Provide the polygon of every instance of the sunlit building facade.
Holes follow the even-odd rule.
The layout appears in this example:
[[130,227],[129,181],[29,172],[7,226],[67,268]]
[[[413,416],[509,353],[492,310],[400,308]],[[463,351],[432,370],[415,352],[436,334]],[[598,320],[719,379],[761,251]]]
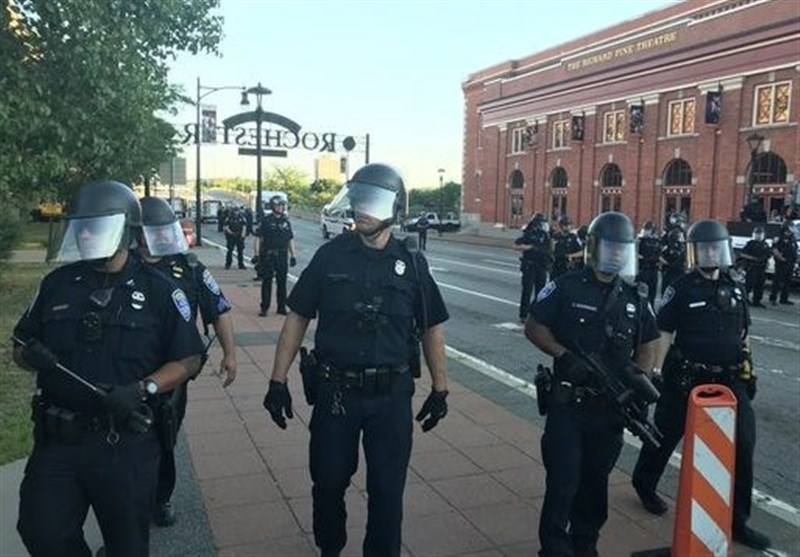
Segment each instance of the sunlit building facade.
[[620,210],[632,217],[637,226],[650,219],[659,224],[670,211],[682,210],[691,218],[735,219],[751,194],[761,199],[768,213],[781,213],[799,173],[800,147],[798,124],[798,88],[800,84],[800,4],[795,0],[688,0],[525,58],[509,61],[473,73],[462,84],[465,106],[462,220],[487,226],[519,227],[538,211],[551,215],[567,214],[578,224],[587,224],[599,211]]

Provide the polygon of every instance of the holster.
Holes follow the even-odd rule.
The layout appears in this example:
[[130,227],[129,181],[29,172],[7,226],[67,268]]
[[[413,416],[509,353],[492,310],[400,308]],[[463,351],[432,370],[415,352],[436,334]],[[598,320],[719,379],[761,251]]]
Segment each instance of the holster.
[[300,347],[300,365],[299,365],[304,394],[308,404],[313,406],[315,402],[321,375],[316,354],[314,350],[309,352],[306,347]]
[[421,350],[420,343],[415,337],[412,341],[411,350],[411,357],[409,361],[409,370],[411,374],[414,379],[421,377]]
[[180,427],[180,420],[178,408],[178,402],[181,395],[181,391],[186,388],[186,384],[181,384],[174,389],[171,393],[161,397],[155,411],[155,430],[160,445],[163,451],[170,452],[174,449],[177,439],[178,432]]
[[552,385],[552,373],[550,369],[540,364],[537,366],[537,372],[534,381],[536,389],[538,411],[541,416],[545,416],[549,408]]

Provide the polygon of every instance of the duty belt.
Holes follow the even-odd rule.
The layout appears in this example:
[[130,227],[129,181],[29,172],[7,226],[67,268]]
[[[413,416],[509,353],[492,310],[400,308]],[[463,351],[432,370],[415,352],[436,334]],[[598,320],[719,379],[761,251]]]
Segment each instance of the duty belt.
[[409,371],[409,366],[383,367],[368,367],[357,369],[341,369],[329,364],[323,364],[321,367],[324,377],[331,380],[342,382],[348,386],[366,391],[381,392],[390,385],[394,378]]

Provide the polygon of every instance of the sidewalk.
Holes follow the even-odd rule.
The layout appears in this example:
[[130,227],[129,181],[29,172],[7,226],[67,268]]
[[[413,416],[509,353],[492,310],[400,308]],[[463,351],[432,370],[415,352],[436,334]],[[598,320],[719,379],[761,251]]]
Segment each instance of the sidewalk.
[[[199,256],[210,267],[233,306],[239,370],[236,382],[225,390],[214,373],[222,355],[216,342],[202,375],[189,387],[190,402],[178,450],[179,476],[175,500],[179,521],[173,529],[152,529],[151,555],[161,557],[184,556],[316,556],[311,525],[311,486],[308,468],[308,424],[312,410],[305,403],[295,361],[289,381],[296,416],[283,431],[272,423],[262,405],[283,316],[257,317],[259,289],[251,271],[223,270],[220,252],[205,246]],[[448,416],[432,431],[424,434],[415,423],[414,443],[405,497],[403,555],[414,557],[457,556],[534,556],[538,550],[537,526],[545,488],[545,473],[540,453],[541,423],[532,399],[451,359],[448,363],[450,395]],[[625,473],[615,468],[611,476],[609,519],[601,534],[600,555],[608,556],[629,555],[633,551],[670,545],[675,513],[656,518],[643,511]],[[0,557],[25,555],[14,529],[16,514],[15,491],[19,489],[22,461],[1,467],[2,500],[0,506]],[[348,544],[342,555],[360,556],[366,520],[365,467],[363,457],[347,496]],[[412,406],[418,411],[431,386],[424,370]],[[89,525],[87,537],[95,550],[101,543],[96,527]],[[749,555],[745,548],[736,545],[736,556]],[[306,344],[311,345],[314,330],[308,330]]]

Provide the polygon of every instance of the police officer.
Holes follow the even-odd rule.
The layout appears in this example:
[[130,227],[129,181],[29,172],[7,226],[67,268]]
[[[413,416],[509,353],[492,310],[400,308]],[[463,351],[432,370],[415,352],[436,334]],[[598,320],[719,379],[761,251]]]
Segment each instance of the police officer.
[[796,260],[798,247],[797,240],[792,229],[792,222],[786,220],[781,227],[779,235],[773,242],[772,251],[775,261],[775,268],[770,295],[770,301],[772,305],[776,305],[780,293],[780,303],[786,305],[793,305],[793,303],[789,298],[789,289]]
[[770,539],[745,525],[750,513],[753,482],[753,457],[755,442],[755,415],[750,401],[755,396],[756,386],[749,349],[748,329],[750,321],[743,284],[737,273],[730,271],[731,259],[730,239],[726,226],[715,220],[707,219],[695,222],[688,232],[687,261],[691,271],[676,280],[665,292],[658,311],[657,322],[661,333],[660,348],[654,373],[659,373],[663,364],[664,387],[655,412],[655,423],[664,435],[660,448],[642,447],[632,478],[633,484],[645,508],[653,514],[663,514],[667,509],[666,503],[656,493],[657,484],[671,455],[684,433],[688,395],[692,388],[700,384],[719,383],[727,385],[737,397],[735,475],[733,513],[733,539],[754,548],[762,549],[768,547]]
[[275,278],[277,294],[277,314],[287,315],[286,302],[287,291],[286,286],[288,267],[296,266],[295,248],[291,224],[285,213],[285,202],[280,196],[276,195],[270,199],[271,213],[263,217],[259,225],[255,243],[254,250],[258,255],[259,275],[261,279],[261,299],[259,316],[266,316],[270,305],[273,276]]
[[637,253],[634,227],[626,215],[615,212],[607,212],[595,217],[588,230],[585,268],[562,276],[545,286],[532,306],[525,328],[526,337],[541,350],[554,358],[554,383],[542,441],[542,454],[546,472],[546,491],[539,525],[540,557],[559,556],[595,556],[600,529],[607,519],[608,503],[608,477],[621,451],[623,439],[623,423],[607,400],[599,393],[597,381],[589,374],[579,352],[594,353],[612,370],[634,358],[638,366],[648,371],[652,365],[658,338],[654,316],[645,295],[629,283],[635,276]]
[[522,286],[519,310],[520,321],[524,323],[528,313],[532,294],[535,296],[544,286],[547,280],[547,274],[552,261],[552,246],[549,231],[549,225],[544,214],[536,212],[523,230],[522,235],[514,241],[514,249],[521,252],[520,267],[522,274]]
[[237,253],[238,269],[246,269],[243,259],[244,241],[246,230],[246,222],[242,209],[231,208],[227,213],[225,223],[223,227],[226,239],[226,254],[225,269],[230,269],[232,262],[234,248]]
[[[141,206],[131,189],[117,181],[95,181],[82,187],[73,201],[59,255],[60,261],[77,261],[52,271],[43,279],[36,297],[15,327],[14,361],[22,367],[37,371],[37,393],[34,399],[34,445],[20,489],[18,532],[33,557],[58,555],[91,556],[82,529],[89,507],[93,508],[101,528],[108,555],[141,557],[148,554],[150,513],[154,498],[160,449],[156,436],[149,426],[150,407],[146,403],[161,392],[171,390],[198,372],[203,345],[193,322],[187,296],[162,275],[129,254],[133,228],[141,225]],[[64,372],[58,364],[91,384],[104,386],[99,393]]]
[[764,287],[766,276],[766,269],[768,261],[771,256],[771,250],[765,239],[765,232],[763,227],[759,226],[753,229],[752,239],[748,241],[739,256],[745,261],[746,277],[746,291],[749,296],[752,292],[752,307],[765,307],[761,301],[763,297]]
[[648,294],[651,305],[654,303],[658,281],[658,271],[662,249],[661,242],[654,225],[653,221],[647,221],[641,230],[638,248],[639,274],[638,279],[641,283],[647,284],[648,289]]
[[680,277],[686,272],[686,247],[685,234],[680,220],[677,223],[670,227],[669,231],[665,233],[661,255],[662,275],[661,291],[663,296],[668,286]]
[[418,241],[420,250],[426,250],[427,242],[427,236],[429,225],[430,224],[424,212],[423,211],[417,221],[416,226],[418,233]]
[[582,258],[583,246],[575,233],[571,231],[572,220],[566,215],[562,215],[558,220],[558,226],[559,230],[553,235],[553,257],[554,259],[551,272],[551,279],[554,279],[573,269],[578,260]]
[[337,556],[346,544],[346,514],[344,495],[358,464],[359,440],[362,434],[367,466],[368,516],[363,549],[364,556],[391,557],[400,555],[403,494],[411,449],[413,425],[411,403],[419,362],[418,342],[420,338],[432,380],[432,390],[415,419],[423,421],[422,428],[426,432],[447,414],[447,382],[442,324],[449,316],[423,256],[393,236],[390,229],[404,203],[405,191],[402,178],[391,166],[370,163],[357,171],[346,185],[345,201],[355,213],[356,234],[345,234],[320,247],[294,287],[288,303],[292,310],[283,325],[264,405],[280,428],[286,428],[285,417],[292,418],[291,399],[286,385],[287,372],[299,348],[310,320],[318,316],[314,353],[319,361],[316,399],[310,423],[310,462],[312,482],[314,539],[323,557]]
[[[184,234],[172,209],[164,199],[153,197],[146,197],[141,200],[142,214],[141,234],[137,235],[138,255],[146,263],[169,277],[186,293],[192,312],[192,322],[196,322],[196,315],[201,314],[205,329],[212,324],[223,351],[218,373],[226,377],[222,386],[227,387],[235,380],[237,369],[233,323],[230,313],[231,306],[211,273],[197,258],[195,254],[189,253]],[[160,405],[170,405],[161,412],[171,411],[169,423],[161,423],[156,426],[173,430],[164,434],[170,441],[162,441],[162,451],[153,519],[156,525],[163,527],[172,526],[176,520],[175,512],[170,500],[176,484],[175,458],[172,443],[185,415],[188,382],[161,396]],[[164,416],[158,412],[156,416]]]

